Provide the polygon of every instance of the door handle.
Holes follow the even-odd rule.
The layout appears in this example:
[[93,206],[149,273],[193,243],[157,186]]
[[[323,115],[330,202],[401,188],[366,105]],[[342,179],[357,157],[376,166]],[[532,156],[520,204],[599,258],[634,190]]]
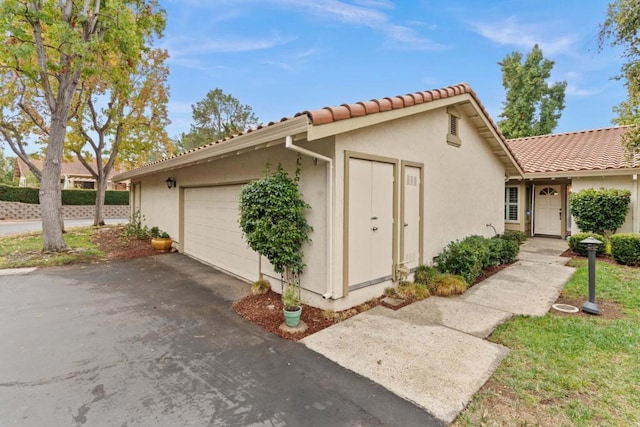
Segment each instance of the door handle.
[[372,228],[373,231],[377,231],[378,229],[379,228],[375,226],[373,227]]

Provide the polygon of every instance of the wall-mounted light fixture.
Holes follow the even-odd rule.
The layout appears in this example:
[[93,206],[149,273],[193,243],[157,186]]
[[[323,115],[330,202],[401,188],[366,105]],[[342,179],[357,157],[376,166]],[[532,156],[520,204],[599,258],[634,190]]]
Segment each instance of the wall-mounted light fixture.
[[177,186],[177,181],[172,177],[168,177],[165,181],[166,184],[169,189],[174,188]]

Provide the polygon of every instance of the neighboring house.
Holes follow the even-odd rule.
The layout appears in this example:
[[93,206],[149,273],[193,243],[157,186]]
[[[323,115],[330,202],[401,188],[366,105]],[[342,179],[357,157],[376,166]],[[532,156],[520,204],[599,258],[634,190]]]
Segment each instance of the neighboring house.
[[524,176],[509,180],[505,187],[504,216],[506,229],[523,231],[530,235],[562,237],[579,232],[569,213],[569,193],[590,188],[615,188],[631,190],[631,207],[626,221],[619,232],[640,232],[640,208],[638,175],[640,171],[638,158],[629,158],[622,144],[621,136],[626,132],[627,127],[608,128],[507,140],[507,145],[524,171]]
[[262,275],[270,277],[274,290],[279,291],[279,277],[265,259],[261,258],[246,245],[238,224],[239,195],[243,184],[263,176],[267,163],[274,167],[280,162],[291,174],[295,169],[296,157],[302,155],[301,190],[304,198],[311,206],[306,216],[313,227],[312,242],[304,247],[306,268],[301,280],[305,303],[337,311],[359,304],[379,295],[396,280],[396,269],[402,263],[413,269],[421,263],[429,263],[449,242],[474,234],[489,236],[504,229],[502,205],[505,177],[522,175],[522,171],[506,147],[504,139],[471,88],[466,83],[446,88],[302,112],[295,116],[116,176],[115,180],[131,180],[132,210],[139,210],[146,225],[157,226],[171,234],[181,252],[248,281],[254,281]]
[[[60,181],[63,189],[96,189],[96,181],[91,174],[79,160],[73,159],[63,161]],[[16,158],[16,165],[14,169],[14,181],[19,183],[21,187],[32,186],[39,186],[39,183],[27,165],[20,158]],[[124,169],[113,168],[107,180],[107,190],[127,190],[127,183],[113,183],[111,177],[116,174],[124,172]],[[43,167],[44,160],[31,158],[31,162],[41,171]]]

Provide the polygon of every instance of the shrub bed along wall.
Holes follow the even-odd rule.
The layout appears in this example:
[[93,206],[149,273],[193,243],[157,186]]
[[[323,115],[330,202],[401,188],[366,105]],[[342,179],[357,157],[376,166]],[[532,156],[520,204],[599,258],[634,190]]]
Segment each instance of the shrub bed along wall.
[[461,241],[450,242],[439,255],[434,258],[435,263],[438,270],[444,273],[449,273],[462,276],[468,284],[472,284],[476,278],[480,276],[487,269],[494,266],[511,263],[515,260],[519,252],[519,245],[518,240],[510,237],[498,236],[491,238],[486,238],[482,236],[474,235],[466,238]]

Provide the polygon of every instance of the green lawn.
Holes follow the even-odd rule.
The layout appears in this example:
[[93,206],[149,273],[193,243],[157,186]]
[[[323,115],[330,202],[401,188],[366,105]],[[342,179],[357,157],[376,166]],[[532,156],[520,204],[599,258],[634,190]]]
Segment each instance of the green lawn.
[[63,236],[71,251],[54,254],[42,254],[43,243],[42,233],[38,232],[5,237],[0,237],[0,269],[6,268],[29,267],[39,267],[56,266],[81,262],[91,262],[101,259],[104,255],[90,239],[95,229],[91,227],[80,227],[69,229]]
[[[597,317],[560,317],[549,314],[543,317],[516,317],[500,326],[489,339],[494,342],[507,346],[511,351],[485,388],[475,395],[467,410],[455,421],[458,426],[538,425],[561,426],[637,426],[640,422],[640,268],[631,268],[597,262],[597,302],[610,301],[620,304],[623,312],[623,318],[608,320]],[[585,260],[572,261],[578,269],[563,291],[567,297],[584,297],[587,293],[587,270]]]

